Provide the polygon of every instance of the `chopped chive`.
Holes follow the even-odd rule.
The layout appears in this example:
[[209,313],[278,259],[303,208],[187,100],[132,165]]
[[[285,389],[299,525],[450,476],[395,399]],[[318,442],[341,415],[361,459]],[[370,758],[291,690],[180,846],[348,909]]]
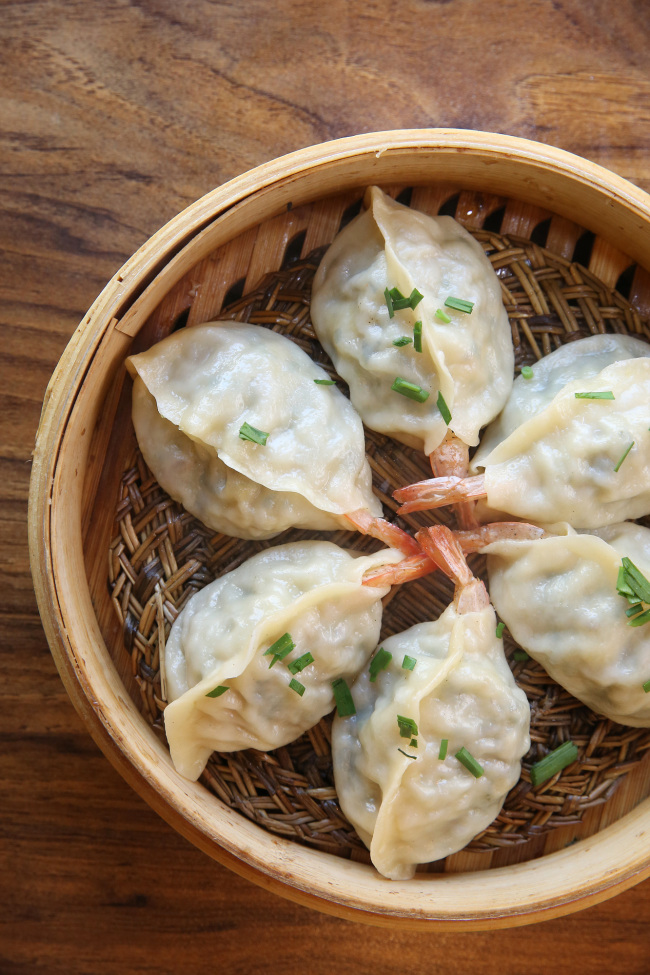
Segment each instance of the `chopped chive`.
[[384,292],[384,296],[388,311],[389,317],[391,320],[394,316],[394,308],[393,301],[391,293],[387,286]]
[[288,670],[294,675],[300,672],[310,664],[314,662],[314,656],[309,652],[307,652],[295,660],[287,664]]
[[375,682],[379,673],[387,668],[392,659],[392,654],[381,647],[371,661],[369,668],[370,681]]
[[530,774],[532,786],[536,787],[551,778],[558,772],[572,764],[578,757],[578,747],[570,741],[566,741],[548,754],[544,758],[537,762],[531,767]]
[[252,426],[245,421],[240,428],[239,433],[239,438],[246,441],[250,441],[262,445],[266,445],[269,433],[260,430]]
[[622,557],[622,564],[626,571],[626,582],[633,592],[640,600],[646,603],[650,603],[650,583],[646,577],[640,571],[628,557]]
[[314,383],[317,384],[327,386],[336,385],[336,381],[329,379],[314,379]]
[[633,617],[637,615],[643,611],[643,607],[642,603],[638,602],[626,609],[626,617]]
[[464,746],[454,755],[458,761],[467,768],[475,778],[479,778],[485,773],[482,767],[478,762]]
[[499,622],[496,627],[496,638],[499,639],[502,637],[504,629],[505,629],[505,623],[503,622]]
[[446,758],[448,746],[448,739],[442,739],[441,742],[438,756],[439,760],[443,760]]
[[418,728],[416,723],[413,719],[399,715],[397,715],[397,721],[401,738],[410,738],[418,735]]
[[289,683],[289,688],[294,691],[302,697],[305,691],[305,686],[294,678],[293,677]]
[[410,755],[398,747],[398,751],[400,752],[406,757],[410,759],[415,760],[417,759],[417,756]]
[[475,303],[464,299],[449,296],[444,303],[445,306],[467,314],[471,314]]
[[650,680],[648,680],[642,685],[645,692],[648,693],[650,692]]
[[520,649],[516,649],[513,654],[514,660],[519,662],[524,661],[529,659],[529,656],[526,651]]
[[442,417],[446,424],[448,426],[452,418],[451,413],[448,407],[441,391],[439,391],[437,401],[437,405]]
[[530,366],[526,365],[521,368],[521,374],[525,379],[529,379],[533,378],[534,372],[533,374],[533,370]]
[[219,685],[211,691],[205,694],[206,697],[211,698],[218,698],[228,690],[228,686],[223,685]]
[[285,633],[277,640],[265,651],[264,656],[272,655],[272,659],[269,665],[269,670],[278,660],[282,660],[296,647],[289,633]]
[[650,621],[650,608],[640,615],[636,616],[632,619],[628,620],[628,625],[635,627],[639,626],[644,625]]
[[339,717],[346,717],[356,715],[356,708],[349,688],[346,682],[343,678],[338,678],[332,682],[332,686],[337,710]]
[[626,449],[625,451],[614,468],[614,472],[617,473],[633,447],[635,446],[635,441],[632,441]]
[[416,352],[421,353],[422,351],[422,322],[417,320],[414,324],[414,333],[413,342],[414,348]]
[[423,299],[424,296],[414,287],[408,299],[410,307],[413,311],[417,306]]
[[392,342],[393,346],[399,347],[403,347],[412,343],[413,339],[407,336],[402,336]]
[[451,322],[451,319],[442,309],[438,308],[435,313],[435,317],[442,321],[443,323],[448,324]]
[[409,744],[410,744],[410,747],[418,748],[418,743],[417,738],[412,738]]
[[577,392],[574,394],[575,398],[582,399],[614,400],[615,397],[612,391],[602,391],[592,392],[586,391],[588,392]]
[[415,667],[417,662],[416,658],[414,658],[408,655],[405,655],[402,662],[401,667],[406,670],[413,671]]
[[419,386],[397,376],[391,387],[391,389],[417,402],[423,403],[430,395],[428,391],[424,390]]

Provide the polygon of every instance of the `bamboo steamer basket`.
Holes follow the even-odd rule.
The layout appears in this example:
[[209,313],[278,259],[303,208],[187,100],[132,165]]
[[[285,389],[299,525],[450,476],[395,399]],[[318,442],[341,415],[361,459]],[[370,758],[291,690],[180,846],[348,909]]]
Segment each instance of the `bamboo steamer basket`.
[[588,268],[612,288],[624,270],[633,273],[630,302],[642,316],[650,314],[650,196],[612,173],[566,152],[518,138],[463,130],[431,129],[366,134],[311,147],[273,161],[220,186],[173,219],[136,252],[108,284],[77,328],[48,385],[34,454],[29,516],[31,564],[40,611],[51,651],[70,697],[97,744],[122,775],[157,812],[198,847],[239,874],[284,897],[340,917],[399,928],[486,929],[513,926],[566,914],[606,899],[650,875],[650,783],[650,771],[643,767],[620,792],[592,836],[536,859],[486,870],[418,874],[408,882],[387,881],[365,864],[339,858],[272,835],[228,807],[198,783],[189,782],[175,772],[168,753],[140,713],[121,651],[121,632],[113,614],[106,582],[106,556],[114,528],[114,502],[125,461],[124,432],[130,422],[128,399],[123,396],[125,360],[136,337],[150,344],[166,333],[181,308],[174,290],[181,280],[211,276],[212,303],[223,297],[231,283],[245,276],[247,286],[279,264],[288,242],[301,232],[303,254],[333,239],[345,203],[359,197],[366,185],[414,187],[441,202],[456,192],[468,226],[503,204],[510,231],[528,234],[541,220],[549,221],[547,247],[568,255],[584,229],[594,235]]

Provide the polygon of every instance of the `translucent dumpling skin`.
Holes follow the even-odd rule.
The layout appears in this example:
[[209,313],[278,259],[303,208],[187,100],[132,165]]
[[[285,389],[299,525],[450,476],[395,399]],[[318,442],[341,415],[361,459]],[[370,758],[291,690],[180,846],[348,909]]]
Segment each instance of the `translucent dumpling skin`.
[[617,578],[623,555],[629,558],[650,579],[650,529],[632,523],[603,527],[589,534],[577,534],[567,525],[554,527],[558,535],[531,541],[499,541],[487,546],[490,595],[498,612],[519,644],[562,686],[594,711],[622,724],[634,726],[650,726],[650,696],[642,687],[650,678],[650,625],[630,626],[626,612],[630,603],[617,592]]
[[[357,674],[376,646],[382,615],[381,599],[390,588],[361,585],[365,571],[401,560],[401,554],[391,548],[360,558],[329,542],[306,541],[268,548],[195,594],[173,624],[163,657],[168,704],[163,715],[174,766],[187,778],[198,779],[212,751],[232,751],[250,747],[267,751],[295,740],[334,707],[332,681],[340,677],[349,680]],[[288,632],[295,647],[288,656],[270,666],[273,658],[264,652]],[[309,652],[313,661],[294,675],[288,666]],[[289,685],[294,676],[305,689],[301,695]],[[226,692],[211,696],[218,687],[228,687]]]
[[575,528],[593,528],[650,514],[650,357],[640,357],[614,362],[592,376],[567,382],[537,414],[525,420],[482,458],[488,506],[537,523],[567,522]]
[[[374,186],[367,193],[368,209],[342,230],[326,253],[314,279],[311,310],[317,336],[350,388],[351,399],[367,426],[430,453],[442,442],[448,428],[436,403],[440,391],[452,415],[450,428],[465,444],[476,445],[480,428],[497,415],[511,390],[513,378],[513,351],[511,333],[497,278],[481,246],[452,217],[433,217],[400,205]],[[395,287],[406,297],[416,288],[424,297],[414,309],[397,310],[391,319],[383,292]],[[418,403],[390,389],[397,376],[430,393],[425,402]],[[401,337],[412,337],[415,321],[422,322],[422,352],[415,351],[414,345],[394,346]],[[471,315],[444,306],[445,300],[451,296],[475,303]],[[452,322],[446,323],[435,313],[442,308]]]
[[[495,637],[496,619],[492,608],[460,615],[452,604],[436,622],[419,624],[383,642],[383,649],[393,654],[390,665],[372,682],[367,667],[351,688],[358,714],[348,718],[334,718],[332,745],[336,787],[343,811],[369,849],[374,866],[389,879],[409,879],[418,864],[442,858],[462,848],[497,816],[507,793],[519,780],[521,759],[528,749],[530,712],[525,694],[517,688],[505,658],[502,640]],[[464,746],[482,767],[483,773],[478,779],[454,756]],[[417,727],[417,747],[401,735],[397,715],[412,719]],[[411,672],[401,667],[405,654],[417,662]],[[446,758],[439,758],[442,739],[448,739]]]
[[[144,458],[165,490],[211,528],[245,539],[269,538],[292,526],[328,530],[349,526],[343,514],[362,508],[381,516],[381,504],[373,494],[361,420],[349,401],[336,387],[315,383],[328,377],[294,342],[266,328],[233,322],[218,322],[180,330],[145,352],[130,358],[126,365],[134,378],[133,421]],[[245,423],[269,435],[264,445],[240,438],[240,430]]]

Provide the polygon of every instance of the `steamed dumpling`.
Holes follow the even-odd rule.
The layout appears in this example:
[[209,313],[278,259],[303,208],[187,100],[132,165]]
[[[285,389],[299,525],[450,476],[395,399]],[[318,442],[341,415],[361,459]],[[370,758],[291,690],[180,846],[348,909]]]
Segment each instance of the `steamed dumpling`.
[[[594,375],[579,378],[565,384],[534,415],[526,417],[485,455],[483,450],[474,461],[474,468],[483,467],[486,498],[489,507],[537,523],[567,522],[575,528],[592,528],[650,514],[650,357],[645,356],[613,362]],[[610,398],[584,398],[583,393],[606,393]]]
[[567,384],[574,380],[594,377],[610,364],[617,361],[650,356],[650,344],[630,336],[615,334],[598,334],[565,344],[536,363],[532,370],[533,374],[529,379],[520,374],[515,380],[509,397],[500,415],[488,427],[481,437],[481,442],[470,463],[470,473],[476,473],[486,466],[485,460],[495,448],[527,420],[539,414]]
[[[309,541],[268,548],[193,595],[173,625],[163,655],[168,704],[163,715],[174,766],[187,778],[197,779],[212,752],[254,748],[268,751],[295,740],[334,707],[332,681],[338,678],[351,679],[363,667],[377,643],[382,615],[381,599],[391,587],[363,586],[363,574],[381,565],[400,561],[402,554],[389,548],[361,558],[328,542]],[[295,646],[290,654],[270,667],[273,657],[264,653],[287,632]],[[289,686],[293,675],[288,666],[309,652],[314,660],[293,676],[305,688],[302,696]],[[228,690],[215,696],[209,695],[224,685]]]
[[650,696],[642,687],[650,678],[650,624],[631,626],[626,613],[630,603],[617,592],[617,579],[623,556],[627,556],[646,577],[650,579],[650,529],[631,523],[603,527],[588,534],[577,534],[569,525],[555,526],[558,535],[531,541],[500,540],[487,546],[490,594],[499,615],[506,623],[515,640],[562,686],[594,711],[620,723],[633,726],[650,726]]
[[[260,326],[231,322],[216,322],[175,332],[152,348],[127,360],[128,371],[134,376],[133,421],[144,458],[163,488],[210,528],[245,539],[269,538],[292,526],[326,531],[349,526],[343,515],[361,508],[381,516],[381,504],[372,492],[362,424],[352,405],[335,386],[319,385],[314,380],[326,380],[328,375],[291,340]],[[265,445],[241,439],[239,433],[244,423],[269,434]]]
[[[351,688],[357,711],[354,717],[334,719],[332,738],[335,781],[342,809],[370,851],[372,862],[383,876],[393,879],[409,879],[418,864],[439,859],[459,850],[496,818],[508,792],[519,780],[521,759],[528,749],[530,712],[526,696],[516,685],[505,658],[502,639],[496,637],[496,617],[491,606],[461,615],[452,603],[437,621],[419,624],[384,641],[383,649],[393,654],[391,664],[372,681],[367,667]],[[484,770],[478,779],[454,756],[464,746]],[[401,735],[397,715],[413,720],[417,728],[417,748]],[[401,668],[405,654],[416,660],[413,671]],[[439,757],[442,739],[448,739],[447,755],[442,761]]]
[[[314,279],[311,308],[312,320],[319,339],[350,388],[351,399],[367,426],[430,454],[442,442],[448,428],[437,404],[439,391],[451,413],[450,429],[466,444],[476,445],[480,428],[496,416],[506,400],[513,382],[513,351],[510,327],[502,301],[499,282],[480,244],[452,217],[432,217],[397,203],[374,186],[367,193],[368,210],[354,219],[337,237],[325,255]],[[398,310],[390,319],[383,291],[395,287],[406,297],[416,288],[424,297],[415,309]],[[397,376],[430,393],[424,403],[416,402],[390,389]],[[397,348],[393,343],[403,336],[412,336],[415,320],[422,321],[422,353],[416,352],[412,344]],[[475,303],[470,315],[443,306],[449,296]],[[446,325],[435,313],[441,307],[452,321]]]

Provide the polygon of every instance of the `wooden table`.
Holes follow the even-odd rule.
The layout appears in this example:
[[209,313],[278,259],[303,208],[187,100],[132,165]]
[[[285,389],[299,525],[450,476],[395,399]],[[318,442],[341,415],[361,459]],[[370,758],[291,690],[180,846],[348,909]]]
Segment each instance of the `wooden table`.
[[650,191],[650,82],[647,71],[650,7],[634,0],[527,0],[407,0],[373,3],[242,0],[238,3],[170,0],[16,0],[3,6],[0,102],[2,360],[0,486],[2,541],[2,679],[0,683],[0,905],[0,972],[4,975],[210,972],[329,973],[354,964],[355,970],[380,975],[396,972],[485,973],[597,972],[646,973],[650,912],[650,881],[582,913],[531,927],[490,933],[446,934],[396,933],[330,918],[280,899],[238,878],[191,847],[137,797],[98,751],[71,706],[52,662],[36,609],[28,562],[26,528],[30,456],[46,382],[75,326],[104,284],[130,254],[170,217],[214,186],[259,163],[304,145],[361,131],[436,125],[489,129],[532,138],[583,154]]

